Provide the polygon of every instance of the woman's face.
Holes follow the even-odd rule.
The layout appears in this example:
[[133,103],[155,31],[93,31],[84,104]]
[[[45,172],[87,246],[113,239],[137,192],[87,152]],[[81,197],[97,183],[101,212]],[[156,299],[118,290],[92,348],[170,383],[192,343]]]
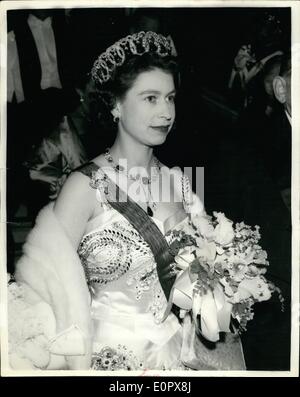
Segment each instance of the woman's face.
[[126,137],[147,146],[154,146],[162,144],[165,140],[172,127],[175,117],[175,89],[173,77],[171,74],[157,68],[144,72],[138,75],[132,86],[127,92],[123,100],[117,101],[115,110],[119,118],[119,133],[124,138]]
[[264,88],[267,95],[269,99],[274,99],[273,86],[273,79],[279,74],[280,70],[280,64],[277,64],[272,67],[272,69],[265,75],[264,80]]

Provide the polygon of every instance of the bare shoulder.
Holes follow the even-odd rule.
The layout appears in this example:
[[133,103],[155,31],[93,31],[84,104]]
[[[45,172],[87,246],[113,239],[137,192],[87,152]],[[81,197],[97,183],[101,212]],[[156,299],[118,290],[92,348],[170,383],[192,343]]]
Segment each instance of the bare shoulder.
[[[66,206],[72,206],[76,203],[83,200],[84,198],[89,201],[89,197],[92,197],[93,190],[90,186],[90,181],[89,177],[80,172],[76,171],[71,173],[64,184],[62,189],[57,199],[54,208],[56,212],[61,206],[65,207]],[[89,203],[82,202],[82,207]]]
[[91,178],[79,172],[73,172],[66,181],[54,205],[54,210],[55,214],[60,221],[66,232],[69,236],[74,246],[77,246],[84,232],[86,225],[94,210],[95,204],[95,191],[91,187],[89,183]]

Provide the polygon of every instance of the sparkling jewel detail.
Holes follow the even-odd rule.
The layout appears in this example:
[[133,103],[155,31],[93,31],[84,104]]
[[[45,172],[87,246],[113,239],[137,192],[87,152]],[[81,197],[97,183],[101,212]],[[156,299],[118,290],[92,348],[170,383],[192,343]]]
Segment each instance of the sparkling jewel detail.
[[115,163],[111,155],[109,148],[107,148],[104,154],[104,156],[116,172],[124,172],[127,176],[127,178],[133,181],[141,180],[142,184],[148,185],[152,183],[156,180],[159,175],[161,169],[161,165],[159,161],[156,157],[153,157],[153,161],[155,165],[154,170],[154,174],[151,178],[143,176],[139,174],[134,175],[129,173],[128,172],[122,165],[118,164]]
[[104,346],[99,352],[95,352],[92,357],[92,370],[104,370],[108,371],[125,370],[138,370],[143,368],[143,363],[137,358],[135,354],[124,345],[119,344],[115,349],[109,346]]
[[117,222],[113,223],[112,227],[106,227],[99,231],[91,233],[84,237],[79,246],[78,253],[82,261],[86,276],[89,286],[93,283],[98,283],[98,285],[104,285],[116,280],[129,271],[133,261],[133,254],[140,252],[144,259],[149,255],[149,248],[147,244],[138,233],[132,227],[128,228],[127,220],[124,224]]
[[[122,165],[118,164],[115,163],[111,155],[109,148],[107,148],[104,154],[104,156],[108,162],[117,173],[121,172],[125,173],[128,179],[134,181],[141,181],[142,185],[146,185],[148,189],[148,193],[151,198],[151,183],[153,183],[158,177],[160,173],[161,168],[161,164],[157,158],[153,157],[153,161],[155,165],[154,170],[154,174],[151,178],[143,176],[139,174],[133,175],[128,173],[128,171]],[[152,209],[150,206],[150,200],[148,200],[147,203],[147,213],[151,218],[153,215],[153,209],[155,212],[157,204],[152,200],[151,199]],[[145,190],[143,186],[144,191],[145,193]]]
[[157,53],[161,57],[171,56],[174,50],[172,42],[162,35],[151,31],[146,32],[142,31],[125,37],[118,41],[108,48],[105,52],[101,54],[95,62],[92,69],[91,74],[94,81],[99,84],[102,84],[108,81],[112,76],[116,68],[124,64],[127,55],[142,55],[149,52]]

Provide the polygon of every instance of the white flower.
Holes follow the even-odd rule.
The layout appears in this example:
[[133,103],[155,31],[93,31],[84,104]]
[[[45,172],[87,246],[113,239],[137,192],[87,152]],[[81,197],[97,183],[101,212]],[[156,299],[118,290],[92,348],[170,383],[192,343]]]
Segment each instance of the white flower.
[[196,248],[195,253],[196,251],[196,257],[201,259],[209,263],[213,263],[215,261],[216,255],[216,246],[214,242],[202,241],[200,242]]
[[226,218],[224,214],[220,213],[214,212],[214,216],[217,218],[218,224],[215,228],[214,234],[214,238],[217,243],[224,246],[224,245],[228,245],[231,243],[234,238],[235,233],[234,235],[233,225],[232,227],[233,222]]
[[237,261],[235,262],[230,266],[229,270],[228,268],[231,278],[236,282],[240,282],[244,279],[246,272],[247,274],[248,269],[247,265],[244,264]]
[[198,216],[193,217],[192,221],[194,225],[200,233],[200,234],[209,239],[213,238],[214,236],[214,228],[212,224],[210,222],[209,218],[206,216],[196,215]]
[[220,279],[220,284],[224,287],[224,291],[225,295],[230,296],[228,297],[232,297],[234,294],[234,292],[232,288],[228,283],[225,278],[221,278],[223,279]]
[[259,250],[255,252],[254,258],[253,262],[256,264],[268,265],[267,256],[267,252],[263,250]]
[[254,265],[249,265],[248,268],[247,274],[253,277],[253,276],[257,276],[265,274],[267,271],[268,270],[264,267],[260,267],[260,268]]
[[258,301],[262,301],[269,300],[271,296],[271,293],[269,289],[268,285],[264,280],[259,277],[252,278],[245,278],[241,282],[238,287],[237,293],[234,295],[234,299],[235,303],[242,301],[251,297],[258,300]]
[[216,255],[216,245],[212,242],[206,242],[208,241],[198,239],[199,242],[197,246],[187,246],[179,251],[175,258],[176,263],[178,268],[185,271],[196,258],[204,262],[211,267],[213,266]]

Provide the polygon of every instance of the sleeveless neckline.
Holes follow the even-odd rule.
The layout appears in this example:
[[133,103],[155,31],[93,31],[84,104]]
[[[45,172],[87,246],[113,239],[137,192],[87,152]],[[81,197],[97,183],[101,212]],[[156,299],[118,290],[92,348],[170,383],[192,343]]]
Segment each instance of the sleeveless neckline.
[[[188,216],[184,210],[178,210],[164,221],[162,221],[155,217],[150,217],[156,224],[164,235],[165,235],[171,230],[178,226],[188,218]],[[128,223],[128,220],[124,216],[113,209],[108,209],[104,211],[106,212],[101,213],[88,221],[87,226],[90,224],[93,225],[97,219],[102,219],[100,218],[108,215],[110,211],[116,214],[116,219],[111,217],[108,221],[103,223],[103,225],[96,227],[91,226],[91,230],[86,232],[83,236],[84,237],[90,234],[103,227],[107,227],[111,222],[116,221],[123,221]],[[172,227],[167,227],[167,221],[175,219],[175,223],[170,226]],[[184,213],[184,217],[179,216]]]
[[[179,209],[169,216],[162,220],[154,216],[150,217],[156,224],[164,235],[169,231],[185,220],[188,216],[188,215],[183,205],[183,209]],[[91,177],[91,171],[96,172],[100,170],[105,174],[106,174],[102,169],[102,167],[93,161],[91,161],[85,165],[88,171],[83,173]],[[89,220],[88,224],[94,222],[99,217],[103,217],[105,214],[101,213],[90,220]],[[106,209],[105,212],[110,211],[115,211],[112,209]],[[125,219],[121,213],[120,215],[121,219]],[[171,224],[173,219],[175,220],[175,224]],[[86,232],[85,236],[89,234],[91,232]],[[134,201],[130,196],[127,197]],[[121,191],[122,189],[117,185]]]

